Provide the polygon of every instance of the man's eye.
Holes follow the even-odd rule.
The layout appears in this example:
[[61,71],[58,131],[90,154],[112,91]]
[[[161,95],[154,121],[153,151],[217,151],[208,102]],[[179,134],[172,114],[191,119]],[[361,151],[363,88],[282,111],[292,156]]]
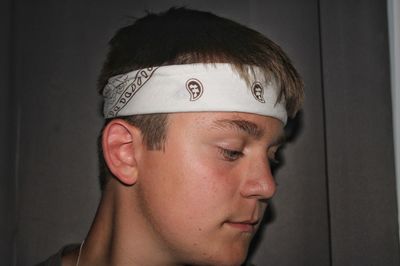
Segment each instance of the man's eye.
[[220,151],[222,155],[224,158],[225,159],[229,161],[233,161],[238,159],[242,157],[244,155],[243,152],[239,151],[233,150],[228,149],[220,148]]
[[272,174],[275,175],[277,170],[278,170],[281,165],[280,166],[280,161],[274,158],[270,158],[269,160],[269,164]]
[[273,169],[277,168],[278,166],[279,168],[280,161],[274,158],[270,158],[269,161],[270,167]]

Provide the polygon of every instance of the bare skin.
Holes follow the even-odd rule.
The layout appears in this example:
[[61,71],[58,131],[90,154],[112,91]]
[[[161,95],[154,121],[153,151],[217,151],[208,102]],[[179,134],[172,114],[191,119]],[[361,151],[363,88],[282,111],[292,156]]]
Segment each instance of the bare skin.
[[[103,146],[106,162],[115,177],[109,181],[104,192],[93,224],[86,239],[82,252],[79,265],[138,265],[142,266],[203,265],[234,266],[240,265],[245,258],[252,238],[257,230],[267,204],[266,200],[274,195],[276,188],[268,160],[273,160],[283,134],[283,124],[277,119],[253,114],[241,113],[214,113],[187,113],[171,114],[168,119],[167,137],[164,150],[152,151],[148,150],[142,140],[139,130],[123,121],[116,119],[107,126],[103,135]],[[76,265],[78,253],[76,249],[63,257],[63,266]]]

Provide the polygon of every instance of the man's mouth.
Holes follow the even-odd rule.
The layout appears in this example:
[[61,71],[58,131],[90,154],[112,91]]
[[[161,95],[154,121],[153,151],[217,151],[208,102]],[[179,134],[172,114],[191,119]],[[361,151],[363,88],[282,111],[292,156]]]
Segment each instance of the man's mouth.
[[244,232],[253,233],[256,231],[259,221],[257,218],[257,220],[239,221],[227,221],[226,224],[231,227],[240,231]]

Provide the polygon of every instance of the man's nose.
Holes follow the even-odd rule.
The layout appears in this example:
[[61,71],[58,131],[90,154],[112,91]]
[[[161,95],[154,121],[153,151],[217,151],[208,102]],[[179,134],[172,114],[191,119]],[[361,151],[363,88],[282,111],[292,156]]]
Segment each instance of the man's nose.
[[248,198],[267,199],[272,198],[276,191],[276,183],[272,174],[270,165],[268,160],[260,159],[251,161],[248,171],[244,173],[245,177],[245,181],[242,187],[241,191],[241,195]]

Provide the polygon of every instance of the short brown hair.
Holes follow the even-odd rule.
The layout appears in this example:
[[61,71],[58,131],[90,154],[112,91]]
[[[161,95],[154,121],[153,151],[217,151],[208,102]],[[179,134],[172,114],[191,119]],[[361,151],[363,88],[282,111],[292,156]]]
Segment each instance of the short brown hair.
[[[135,70],[148,67],[177,64],[208,63],[232,63],[241,74],[245,65],[255,65],[265,70],[266,76],[275,81],[280,88],[280,96],[278,100],[284,97],[286,101],[286,107],[289,117],[293,117],[301,107],[303,99],[303,85],[302,80],[288,57],[279,46],[258,32],[228,19],[222,18],[211,13],[183,8],[171,8],[165,12],[157,14],[151,13],[137,20],[133,24],[120,29],[110,41],[110,49],[98,80],[98,91],[101,93],[109,78],[115,75],[126,73]],[[143,138],[149,149],[160,149],[165,138],[166,131],[167,115],[163,114],[135,115],[137,116],[124,117],[127,121],[136,126],[142,131]],[[110,174],[100,151],[100,182],[102,189]]]

